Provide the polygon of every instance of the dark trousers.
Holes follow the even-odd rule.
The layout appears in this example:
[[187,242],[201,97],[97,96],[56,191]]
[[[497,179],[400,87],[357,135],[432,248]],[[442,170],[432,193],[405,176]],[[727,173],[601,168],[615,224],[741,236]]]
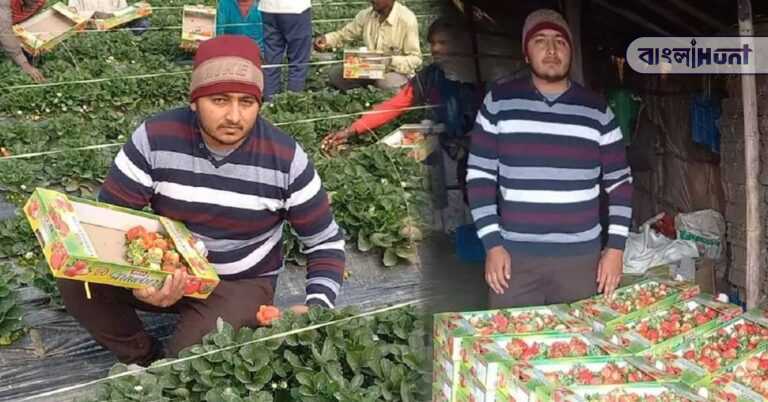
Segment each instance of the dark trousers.
[[[83,282],[58,278],[57,283],[67,309],[94,338],[97,342],[115,354],[121,363],[146,365],[162,357],[175,357],[180,350],[200,342],[202,337],[216,328],[216,320],[220,316],[236,328],[243,326],[257,327],[256,314],[260,305],[273,303],[276,277],[230,281],[222,280],[211,295],[206,300],[184,297],[168,309],[149,305],[137,300],[130,289],[90,283],[91,299],[87,299]],[[159,342],[148,334],[137,314],[136,309],[153,312],[180,314],[176,329],[168,344],[167,351],[163,351]]]
[[494,309],[568,303],[593,296],[597,293],[597,272],[600,255],[598,251],[586,255],[563,257],[522,255],[511,253],[511,277],[509,281],[509,288],[500,296],[489,289],[489,308]]
[[[262,13],[264,32],[264,45],[263,53],[265,64],[282,64],[285,55],[289,64],[287,86],[289,91],[298,92],[303,91],[309,67],[305,64],[309,62],[312,48],[312,20],[311,7],[300,14],[288,14]],[[282,88],[281,72],[283,68],[264,68],[265,80],[264,96],[267,101],[275,94],[281,92]]]

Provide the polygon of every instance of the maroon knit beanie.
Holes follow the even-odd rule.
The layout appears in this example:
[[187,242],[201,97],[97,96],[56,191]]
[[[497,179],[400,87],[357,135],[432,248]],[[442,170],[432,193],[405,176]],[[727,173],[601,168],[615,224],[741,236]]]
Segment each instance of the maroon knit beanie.
[[527,45],[530,39],[538,32],[545,29],[551,29],[560,32],[565,38],[572,49],[572,36],[568,25],[563,16],[554,10],[546,9],[541,9],[533,12],[528,15],[524,23],[523,30],[523,40],[522,44],[523,54],[527,57]]
[[244,93],[253,95],[261,102],[264,78],[261,66],[259,45],[249,37],[240,35],[224,35],[212,38],[201,43],[195,55],[194,64],[190,85],[190,96],[192,102],[201,97],[230,92]]

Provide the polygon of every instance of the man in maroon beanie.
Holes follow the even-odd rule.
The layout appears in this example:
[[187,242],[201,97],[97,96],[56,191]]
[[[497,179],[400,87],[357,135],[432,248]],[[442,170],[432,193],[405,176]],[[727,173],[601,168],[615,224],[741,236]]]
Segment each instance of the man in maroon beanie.
[[[100,344],[112,351],[122,363],[146,365],[165,355],[174,356],[183,348],[199,342],[204,335],[213,329],[219,316],[236,327],[257,325],[256,314],[260,305],[272,305],[278,275],[283,269],[282,241],[283,225],[289,223],[302,243],[308,261],[305,305],[291,307],[296,313],[304,313],[310,304],[333,308],[341,287],[345,264],[344,237],[331,212],[328,197],[309,157],[296,141],[259,116],[262,95],[263,79],[258,45],[248,37],[225,35],[203,42],[197,51],[190,86],[190,105],[153,116],[139,126],[117,156],[99,195],[99,201],[136,209],[149,205],[155,213],[183,222],[206,245],[208,259],[218,272],[221,282],[207,299],[182,298],[187,274],[181,271],[169,277],[162,289],[130,290],[111,286],[91,284],[92,299],[86,299],[82,283],[69,280],[58,280],[65,306]],[[158,342],[146,333],[134,309],[179,313],[180,319],[165,354]]]
[[[531,69],[531,78],[503,81],[493,86],[483,102],[471,135],[471,145],[467,177],[469,202],[477,232],[486,249],[485,278],[489,286],[491,308],[567,303],[603,292],[609,297],[621,281],[623,253],[631,221],[632,177],[626,161],[622,135],[616,119],[604,99],[569,79],[572,49],[570,29],[562,16],[553,10],[537,10],[527,17],[522,32],[524,56]],[[601,250],[600,192],[607,192],[609,216],[608,237],[605,248]]]

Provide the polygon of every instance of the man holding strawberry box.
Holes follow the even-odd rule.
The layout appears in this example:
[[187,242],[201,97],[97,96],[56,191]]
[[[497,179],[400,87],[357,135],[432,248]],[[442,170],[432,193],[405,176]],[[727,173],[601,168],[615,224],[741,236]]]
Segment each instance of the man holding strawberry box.
[[[531,78],[500,81],[486,95],[472,132],[467,181],[469,203],[477,232],[486,249],[485,278],[489,286],[491,308],[567,303],[592,296],[601,291],[610,296],[619,284],[623,266],[623,252],[631,221],[632,177],[626,160],[622,134],[616,119],[604,100],[568,78],[572,51],[570,30],[562,16],[553,10],[538,10],[529,15],[523,27],[523,47],[526,62],[531,66]],[[607,247],[601,251],[600,192],[607,193],[609,216]]]
[[[175,356],[181,349],[199,342],[204,335],[215,328],[218,316],[236,327],[259,325],[257,314],[261,306],[272,305],[278,274],[283,270],[282,237],[284,223],[289,223],[303,244],[308,261],[305,305],[291,307],[294,312],[303,313],[309,304],[332,308],[342,285],[345,261],[343,230],[336,224],[320,179],[307,155],[296,141],[259,116],[263,83],[259,46],[248,37],[223,35],[202,43],[196,54],[190,87],[191,105],[151,117],[139,127],[117,156],[99,195],[99,201],[136,209],[151,206],[154,213],[182,222],[203,242],[208,252],[207,257],[222,281],[207,299],[182,298],[190,283],[183,269],[169,276],[162,289],[130,290],[111,286],[91,284],[92,299],[88,300],[80,282],[59,279],[58,284],[66,307],[94,337],[98,342],[113,352],[122,363],[146,365],[165,355]],[[135,312],[136,308],[151,311],[180,313],[180,319],[165,354],[158,341],[148,335]]]

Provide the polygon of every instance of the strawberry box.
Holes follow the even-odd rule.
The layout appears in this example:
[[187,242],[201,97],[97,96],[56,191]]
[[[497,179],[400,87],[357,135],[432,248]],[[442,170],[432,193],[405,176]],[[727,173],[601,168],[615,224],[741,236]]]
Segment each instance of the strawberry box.
[[694,390],[682,384],[674,383],[637,383],[635,384],[607,385],[593,386],[575,386],[570,388],[570,391],[578,396],[578,400],[584,402],[701,402],[708,400],[697,395]]
[[710,295],[699,295],[692,299],[682,301],[668,307],[664,307],[651,311],[649,315],[628,320],[623,320],[604,334],[609,341],[624,348],[631,353],[638,353],[652,347],[663,348],[665,344],[673,344],[682,337],[694,336],[712,329],[734,318],[742,313],[741,307],[732,304],[719,302]]
[[545,385],[553,388],[583,385],[600,385],[654,382],[661,373],[653,367],[648,365],[640,358],[630,356],[626,357],[608,356],[610,357],[591,357],[549,360],[545,361],[533,361],[521,368],[522,372],[537,373],[537,375],[529,374],[529,377],[544,378]]
[[12,27],[13,31],[24,49],[33,56],[37,56],[50,51],[66,39],[74,35],[85,28],[87,24],[87,19],[77,13],[74,9],[70,8],[63,3],[59,2],[29,19]]
[[768,344],[763,344],[752,353],[744,356],[733,364],[721,371],[717,375],[699,382],[697,385],[705,385],[700,391],[700,394],[709,396],[708,390],[714,396],[722,400],[761,400],[768,399]]
[[136,20],[150,16],[152,13],[152,7],[147,1],[141,1],[129,6],[113,12],[111,17],[102,19],[92,18],[88,24],[94,29],[101,31],[106,31]]
[[590,322],[595,332],[601,333],[612,331],[614,327],[624,321],[630,320],[648,314],[649,311],[671,305],[678,301],[689,299],[699,294],[699,287],[691,283],[656,278],[643,281],[616,290],[611,298],[600,295],[571,304],[571,312],[574,317]]
[[425,160],[436,145],[436,136],[433,134],[438,134],[444,131],[444,126],[441,124],[437,125],[427,124],[406,124],[401,126],[380,140],[379,142],[394,148],[399,148],[409,150],[408,156],[420,162]]
[[[190,275],[186,285],[185,296],[206,299],[219,283],[219,278],[213,266],[206,260],[203,246],[182,223],[157,215],[73,197],[51,190],[37,188],[25,205],[24,212],[29,223],[39,242],[54,277],[70,279],[129,288],[162,287],[166,277],[176,269],[186,269]],[[136,245],[146,247],[147,253],[142,255],[139,263]],[[139,238],[139,226],[144,231]],[[155,263],[153,254],[159,254]],[[126,247],[126,239],[131,240]]]
[[343,79],[363,79],[376,80],[383,79],[386,72],[387,62],[387,58],[383,51],[369,51],[365,48],[361,48],[356,50],[344,50],[343,59]]
[[448,355],[453,360],[460,360],[462,343],[474,338],[492,335],[517,335],[574,332],[587,332],[591,328],[585,323],[576,319],[568,313],[568,308],[564,305],[552,305],[550,306],[517,308],[457,313],[444,313],[435,315],[434,332],[434,340],[435,350],[441,350],[443,354]]
[[516,376],[520,367],[529,362],[576,357],[619,355],[623,353],[622,349],[589,334],[550,334],[546,335],[501,336],[478,339],[468,344],[464,349],[461,364],[469,364],[471,375],[483,384],[492,384],[497,381],[500,375],[505,377]]
[[459,384],[459,376],[460,366],[459,361],[455,361],[448,356],[436,350],[435,353],[433,368],[433,384],[441,389],[446,396],[450,401],[454,401],[456,389],[455,384]]
[[197,5],[184,5],[182,13],[182,27],[180,48],[192,52],[198,48],[199,44],[216,36],[217,13],[217,9],[211,6]]
[[666,372],[670,375],[679,377],[682,381],[688,384],[698,383],[706,378],[717,375],[729,366],[754,353],[768,341],[768,327],[750,319],[746,313],[736,318],[694,338],[682,339],[664,348],[652,348],[644,353],[646,360],[658,369]]
[[523,372],[518,372],[519,375],[505,376],[499,373],[499,379],[492,384],[484,384],[476,377],[467,374],[468,366],[463,365],[461,370],[463,383],[460,385],[466,388],[470,396],[471,400],[476,401],[492,402],[499,401],[527,401],[531,402],[552,400],[549,388],[542,386],[544,383],[538,379],[527,377]]

